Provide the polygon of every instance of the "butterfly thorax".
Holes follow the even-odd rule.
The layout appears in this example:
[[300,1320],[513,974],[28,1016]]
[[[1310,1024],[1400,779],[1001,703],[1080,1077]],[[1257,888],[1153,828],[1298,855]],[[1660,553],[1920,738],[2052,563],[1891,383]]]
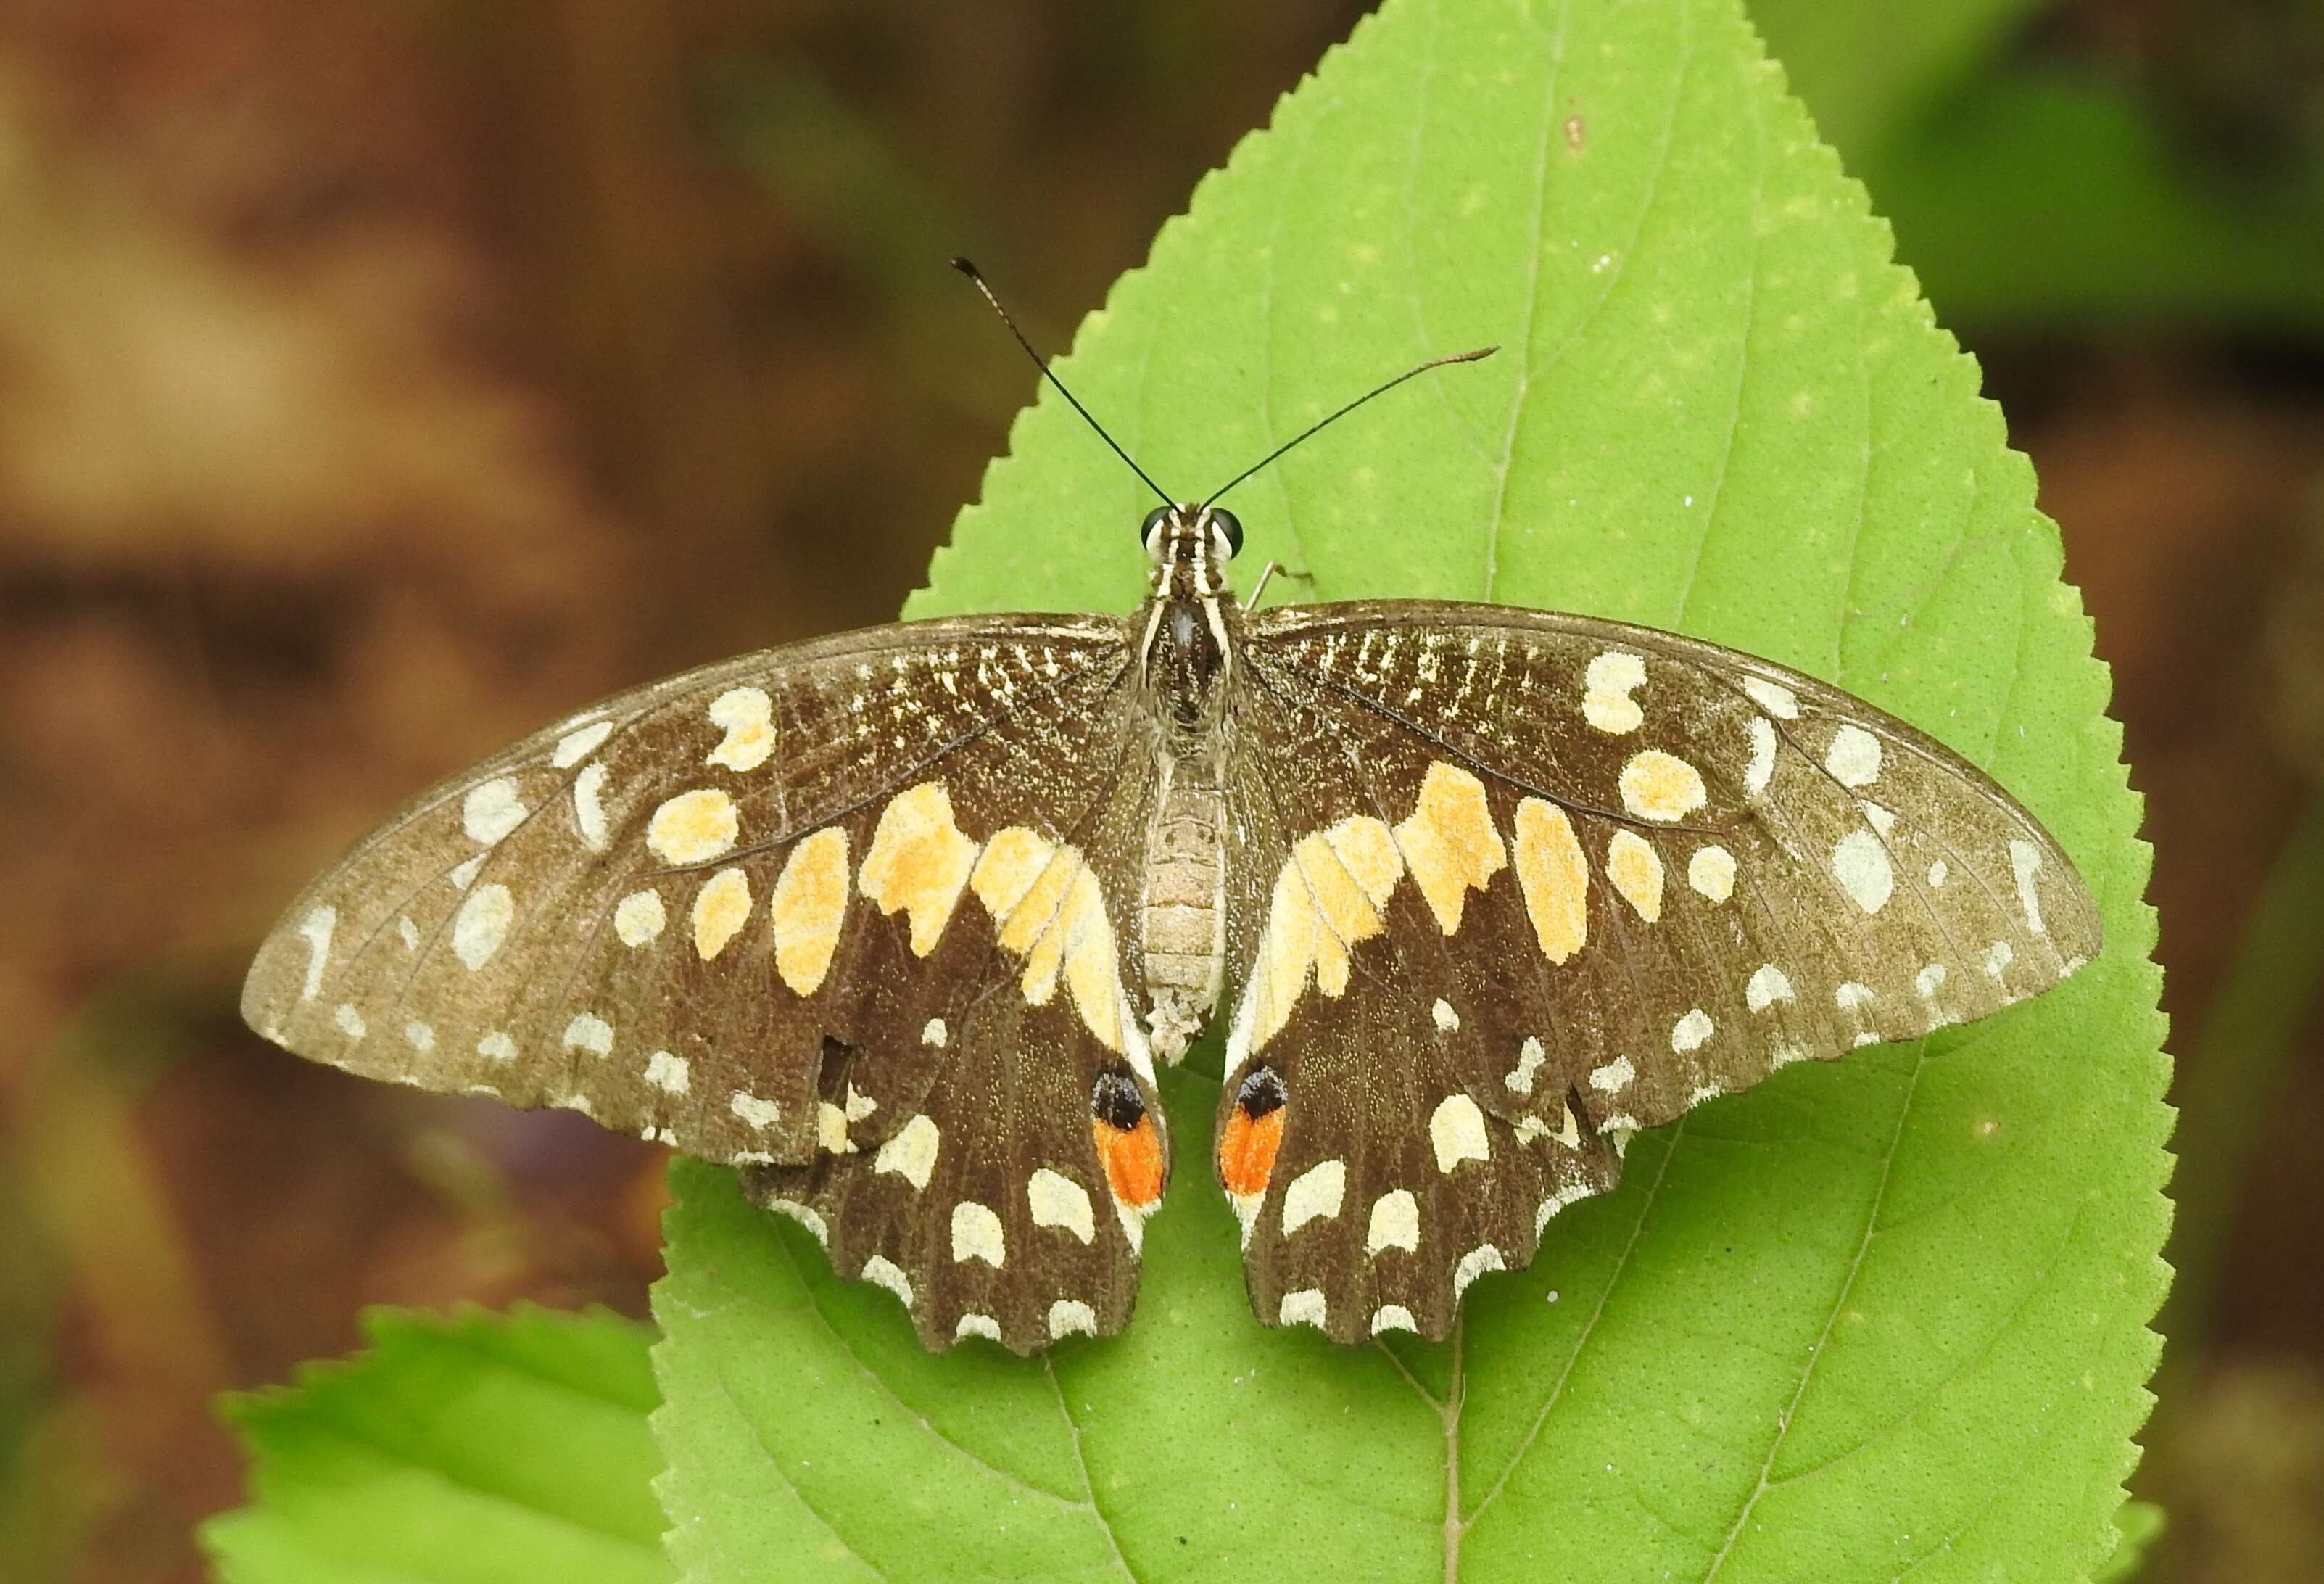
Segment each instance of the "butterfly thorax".
[[1221,776],[1230,687],[1241,627],[1241,611],[1224,582],[1223,564],[1236,546],[1213,513],[1184,505],[1149,518],[1148,546],[1153,564],[1151,594],[1139,623],[1140,675],[1150,714],[1157,790],[1148,830],[1139,913],[1139,948],[1148,994],[1149,1031],[1157,1054],[1175,1061],[1212,1014],[1223,981],[1226,939],[1224,840],[1226,812]]

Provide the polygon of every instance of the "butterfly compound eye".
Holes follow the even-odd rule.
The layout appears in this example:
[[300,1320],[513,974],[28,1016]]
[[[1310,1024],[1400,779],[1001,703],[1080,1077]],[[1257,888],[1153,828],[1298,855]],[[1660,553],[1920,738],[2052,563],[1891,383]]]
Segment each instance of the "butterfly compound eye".
[[1224,541],[1224,557],[1230,559],[1240,551],[1243,542],[1243,529],[1238,518],[1231,513],[1223,509],[1214,508],[1209,513],[1212,527]]
[[1158,506],[1148,513],[1143,520],[1140,530],[1141,541],[1149,553],[1158,553],[1161,532],[1170,518],[1172,508],[1166,506]]

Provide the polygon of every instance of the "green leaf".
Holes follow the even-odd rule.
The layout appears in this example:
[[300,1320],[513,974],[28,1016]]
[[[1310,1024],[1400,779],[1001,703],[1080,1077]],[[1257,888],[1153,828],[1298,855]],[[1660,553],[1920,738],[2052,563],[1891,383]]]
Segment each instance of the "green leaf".
[[[1148,1234],[1139,1315],[1125,1335],[1020,1362],[976,1344],[929,1357],[884,1292],[834,1278],[811,1239],[746,1207],[724,1171],[678,1163],[656,1356],[672,1552],[689,1579],[1250,1577],[1683,1579],[2086,1578],[2110,1549],[2155,1348],[2167,1118],[2145,854],[2089,634],[2024,461],[1871,218],[1729,0],[1389,1],[1212,178],[1084,329],[1058,372],[1174,494],[1206,489],[1359,389],[1425,356],[1498,340],[1498,358],[1429,375],[1316,440],[1239,491],[1247,579],[1270,556],[1313,576],[1268,597],[1483,597],[1647,620],[1829,675],[1946,738],[2023,795],[2074,853],[2107,912],[2106,955],[2052,996],[1950,1037],[1794,1069],[1633,1144],[1621,1190],[1558,1217],[1532,1270],[1479,1283],[1457,1342],[1350,1349],[1254,1322],[1205,1147],[1215,1079],[1182,1070],[1165,1084],[1180,1144],[1173,1191]],[[909,609],[1129,607],[1142,593],[1141,488],[1062,403],[1044,394]]]
[[525,1308],[505,1317],[468,1311],[450,1319],[376,1310],[364,1319],[371,1348],[348,1361],[309,1367],[296,1386],[228,1399],[226,1410],[253,1461],[254,1504],[206,1524],[201,1538],[220,1579],[230,1584],[493,1584],[510,1579],[553,1579],[558,1584],[656,1584],[673,1576],[659,1542],[665,1522],[649,1487],[659,1463],[647,1419],[656,1402],[644,1328],[607,1313],[562,1314]]

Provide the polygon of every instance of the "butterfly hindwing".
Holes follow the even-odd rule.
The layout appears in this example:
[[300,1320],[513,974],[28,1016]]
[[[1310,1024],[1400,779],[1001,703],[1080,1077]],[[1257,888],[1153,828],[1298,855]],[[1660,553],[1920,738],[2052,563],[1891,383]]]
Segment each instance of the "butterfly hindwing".
[[[909,1115],[890,1117],[805,1166],[752,1166],[744,1188],[753,1200],[792,1215],[825,1243],[835,1271],[887,1287],[908,1310],[923,1343],[934,1350],[978,1335],[1028,1354],[1068,1334],[1111,1334],[1129,1320],[1145,1219],[1157,1205],[1167,1171],[1167,1128],[1150,1080],[1089,1033],[1063,996],[1037,1005],[1013,994],[991,994],[964,1011],[952,1036],[957,1048],[943,1076]],[[825,1079],[830,1102],[863,1112],[848,1052],[835,1051]]]
[[[1423,1294],[1390,1317],[1442,1336],[1455,1291],[1481,1269],[1520,1266],[1548,1213],[1613,1181],[1620,1143],[1706,1098],[1748,1087],[1780,1065],[1969,1020],[2047,987],[2098,949],[2097,912],[2069,862],[2037,824],[1976,768],[1919,732],[1814,680],[1714,646],[1619,624],[1487,607],[1404,604],[1290,608],[1253,618],[1241,720],[1251,761],[1304,767],[1289,789],[1254,771],[1239,783],[1254,829],[1277,834],[1250,855],[1255,879],[1231,960],[1223,1145],[1254,1073],[1280,1083],[1282,1121],[1246,1248],[1259,1318],[1316,1322],[1342,1339],[1364,1334],[1401,1281]],[[1399,1190],[1416,1193],[1415,1249],[1381,1243],[1382,1218],[1406,1226]],[[1252,1157],[1222,1147],[1222,1175]]]

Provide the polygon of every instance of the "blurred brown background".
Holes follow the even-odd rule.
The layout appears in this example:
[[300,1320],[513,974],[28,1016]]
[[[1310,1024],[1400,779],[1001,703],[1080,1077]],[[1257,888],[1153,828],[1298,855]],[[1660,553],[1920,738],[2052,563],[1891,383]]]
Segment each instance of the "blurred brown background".
[[[0,1577],[32,1581],[197,1579],[190,1524],[240,1499],[240,1468],[208,1399],[350,1348],[360,1304],[601,1301],[638,1314],[655,1271],[662,1153],[579,1122],[358,1084],[272,1051],[238,1026],[232,998],[252,944],[297,885],[410,791],[598,692],[735,651],[891,617],[1031,387],[1030,373],[942,258],[972,252],[1051,346],[1362,7],[1344,0],[1103,5],[1032,0],[945,8],[895,0],[12,0],[0,13]],[[1909,22],[1869,0],[1766,0],[1754,13],[2009,412],[2094,611],[2150,819],[2185,1148],[2173,1344],[2139,1492],[2170,1507],[2172,1532],[2143,1577],[2171,1581],[2324,1578],[2324,1032],[2314,1008],[2324,912],[2324,23],[2308,4],[1932,0]]]

